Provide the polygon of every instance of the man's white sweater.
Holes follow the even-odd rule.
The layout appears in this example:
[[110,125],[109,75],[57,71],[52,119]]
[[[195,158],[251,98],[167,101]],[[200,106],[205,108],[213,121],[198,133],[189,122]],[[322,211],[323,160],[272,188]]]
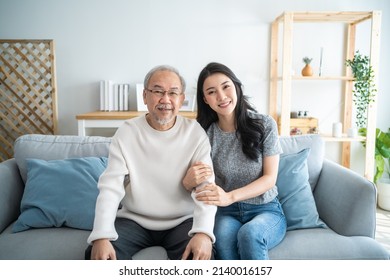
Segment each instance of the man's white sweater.
[[[157,131],[148,124],[145,115],[127,121],[119,128],[112,139],[109,153],[108,166],[99,179],[98,185],[99,193],[96,204],[95,217],[93,230],[88,239],[89,244],[95,240],[105,238],[115,240],[119,237],[114,226],[115,217],[122,217],[130,219],[136,222],[146,229],[155,230],[164,230],[171,229],[187,219],[193,217],[193,227],[189,233],[190,237],[197,232],[207,233],[215,242],[213,231],[216,207],[207,205],[196,200],[194,196],[181,185],[187,170],[194,162],[199,161],[212,165],[210,154],[211,149],[207,135],[196,121],[177,116],[175,125],[167,131]],[[118,206],[121,202],[122,207],[118,212]],[[214,182],[214,176],[208,180]]]

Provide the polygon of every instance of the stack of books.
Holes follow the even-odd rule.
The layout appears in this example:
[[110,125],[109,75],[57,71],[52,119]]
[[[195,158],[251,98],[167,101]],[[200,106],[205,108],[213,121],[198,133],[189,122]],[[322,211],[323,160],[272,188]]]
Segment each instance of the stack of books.
[[119,84],[115,83],[111,80],[101,80],[100,83],[100,111],[129,111],[129,94],[130,84]]

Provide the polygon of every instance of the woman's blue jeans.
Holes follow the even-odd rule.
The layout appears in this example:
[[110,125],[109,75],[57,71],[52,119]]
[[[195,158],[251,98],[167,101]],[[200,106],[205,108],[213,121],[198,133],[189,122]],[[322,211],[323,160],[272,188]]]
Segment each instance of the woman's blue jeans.
[[226,207],[219,207],[217,213],[214,231],[216,236],[216,259],[236,260],[238,259],[247,260],[252,260],[269,259],[268,254],[268,250],[279,244],[283,239],[285,235],[287,226],[286,221],[280,202],[276,198],[267,204],[257,205],[238,202]]

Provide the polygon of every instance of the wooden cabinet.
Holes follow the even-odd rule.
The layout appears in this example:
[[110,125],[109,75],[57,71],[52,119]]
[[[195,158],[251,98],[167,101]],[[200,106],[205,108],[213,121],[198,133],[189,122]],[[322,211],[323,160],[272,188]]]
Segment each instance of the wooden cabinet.
[[[291,118],[290,121],[290,134],[304,134],[317,133],[318,127],[318,119],[310,117],[306,117],[308,118]],[[281,130],[281,126],[280,117],[278,120],[278,127],[279,131]],[[292,132],[295,131],[295,133]]]
[[[141,116],[147,113],[146,111],[97,111],[76,115],[76,117],[78,124],[78,136],[87,136],[87,128],[117,128],[123,124],[127,119],[129,119]],[[186,111],[180,111],[179,114],[184,117],[194,119],[196,118],[196,112]]]
[[[344,24],[347,29],[346,43],[340,42],[342,48],[345,44],[344,51],[346,59],[352,59],[356,51],[355,46],[357,26],[360,22],[371,21],[370,48],[370,55],[371,63],[375,76],[374,84],[378,85],[379,43],[380,35],[381,11],[373,11],[371,12],[285,12],[274,20],[272,24],[271,39],[270,86],[269,107],[269,114],[280,123],[280,135],[290,135],[290,121],[292,93],[292,83],[296,80],[325,81],[338,80],[343,81],[343,115],[342,120],[344,134],[352,125],[353,99],[352,101],[353,80],[351,71],[349,67],[345,67],[345,73],[342,75],[304,77],[292,75],[292,61],[293,31],[295,23],[314,23],[323,22]],[[367,131],[365,155],[365,177],[372,180],[374,172],[375,137],[376,123],[376,104],[375,100],[370,105],[368,109],[367,122]],[[361,141],[361,138],[335,138],[327,135],[323,138],[327,141],[338,141],[342,143],[342,164],[346,167],[350,167],[350,163],[351,141]],[[280,112],[278,112],[278,96],[280,92]],[[280,26],[284,29],[279,33]],[[339,61],[343,64],[346,61]]]

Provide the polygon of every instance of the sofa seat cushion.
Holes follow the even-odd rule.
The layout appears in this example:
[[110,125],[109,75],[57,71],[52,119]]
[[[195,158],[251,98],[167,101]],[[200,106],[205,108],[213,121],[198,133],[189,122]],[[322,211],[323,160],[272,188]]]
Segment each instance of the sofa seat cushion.
[[[0,236],[0,260],[85,260],[85,251],[88,245],[87,241],[90,231],[64,227],[60,228],[53,228],[31,229],[27,231],[15,233],[12,232],[13,225],[11,225],[3,231]],[[140,260],[167,260],[167,253],[162,247],[154,246],[142,250],[135,254],[133,259]]]
[[27,159],[28,172],[27,175],[27,181],[21,203],[21,214],[14,225],[13,230],[15,232],[23,231],[32,228],[57,227],[66,226],[81,229],[92,230],[95,213],[95,207],[98,190],[97,186],[99,177],[105,169],[107,165],[107,158],[87,157],[81,158],[48,161],[37,159]]
[[281,243],[269,251],[269,255],[270,259],[278,259],[287,260],[291,259],[298,260],[307,260],[311,259],[324,260],[338,260],[345,259],[349,260],[366,259],[376,260],[381,259],[388,259],[389,253],[374,239],[364,236],[343,236],[336,233],[332,230],[328,228],[326,229],[316,228],[314,229],[305,229],[290,231],[287,232],[285,237]]
[[5,260],[84,260],[85,250],[88,246],[87,241],[90,231],[70,228],[66,227],[56,228],[31,229],[26,231],[15,233],[12,232],[12,224],[0,234],[0,259]]
[[163,247],[159,246],[153,246],[141,250],[134,255],[133,256],[133,260],[168,260],[168,256],[166,251]]

